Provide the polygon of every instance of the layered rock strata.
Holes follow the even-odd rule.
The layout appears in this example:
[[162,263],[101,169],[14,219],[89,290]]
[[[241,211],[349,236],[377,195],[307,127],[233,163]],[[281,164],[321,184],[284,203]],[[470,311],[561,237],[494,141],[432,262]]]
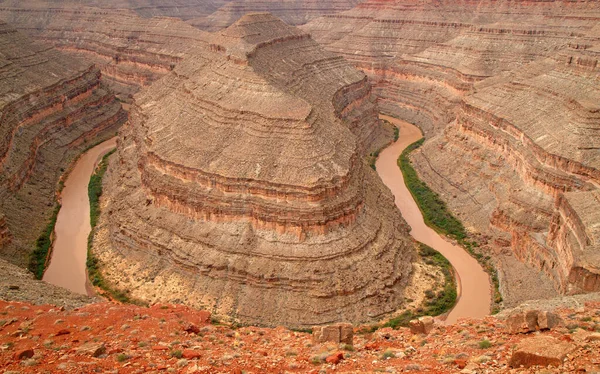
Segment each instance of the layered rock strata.
[[24,265],[53,208],[58,180],[73,159],[90,144],[113,134],[126,119],[126,115],[112,93],[100,81],[100,72],[96,67],[64,55],[48,46],[34,43],[24,35],[4,23],[0,23],[0,243],[0,256],[20,265]]
[[207,31],[218,31],[227,27],[249,12],[269,12],[280,18],[286,23],[292,25],[301,25],[317,17],[324,15],[333,14],[350,9],[361,2],[361,0],[339,0],[329,1],[307,0],[240,0],[227,2],[211,14],[193,18],[187,20],[188,23],[194,26]]
[[[595,218],[584,206],[593,206],[593,195],[598,187],[598,122],[598,58],[600,5],[598,1],[563,2],[559,1],[496,1],[450,2],[367,1],[349,11],[319,18],[302,27],[330,50],[341,54],[370,77],[382,111],[419,125],[430,139],[412,158],[420,175],[442,197],[469,228],[482,234],[487,248],[498,262],[502,290],[507,306],[531,297],[550,296],[557,292],[576,292],[597,290],[598,261],[593,261]],[[568,208],[571,194],[586,202],[578,209]]]
[[0,6],[0,17],[34,38],[51,44],[61,51],[94,63],[101,70],[103,79],[118,95],[122,100],[129,101],[132,95],[142,87],[147,86],[173,69],[175,65],[187,56],[192,46],[206,43],[207,33],[193,27],[178,19],[162,17],[143,18],[132,11],[70,6],[68,2],[51,6],[45,1],[31,3],[25,2]]
[[94,251],[102,263],[104,276],[118,288],[129,290],[132,296],[152,302],[169,301],[204,307],[246,323],[270,325],[309,326],[341,321],[369,321],[396,310],[403,302],[403,290],[409,278],[414,251],[405,222],[395,208],[392,195],[362,159],[381,128],[377,119],[377,109],[365,75],[337,56],[322,50],[309,36],[269,15],[259,13],[242,17],[238,22],[213,36],[209,49],[179,64],[172,72],[136,96],[130,121],[121,132],[118,155],[107,173],[102,215],[94,241]]

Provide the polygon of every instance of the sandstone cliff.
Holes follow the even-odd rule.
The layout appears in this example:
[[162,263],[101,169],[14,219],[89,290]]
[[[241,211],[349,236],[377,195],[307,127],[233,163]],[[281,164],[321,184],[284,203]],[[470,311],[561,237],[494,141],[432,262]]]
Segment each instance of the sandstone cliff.
[[118,127],[126,119],[126,115],[112,93],[100,81],[100,72],[94,66],[66,56],[48,46],[34,43],[24,35],[4,23],[0,23],[0,228],[0,256],[20,265],[24,265],[53,208],[58,180],[73,159],[89,145],[115,133]]
[[598,103],[598,59],[600,3],[596,1],[566,2],[558,1],[498,1],[454,2],[367,1],[347,12],[319,18],[302,27],[330,50],[341,54],[369,75],[383,111],[419,125],[430,139],[412,158],[422,178],[443,197],[452,209],[470,229],[483,234],[489,253],[495,256],[501,275],[501,286],[507,306],[528,298],[560,292],[597,291],[598,261],[595,257],[595,229],[599,218],[592,213],[598,181],[599,108]]
[[307,326],[341,320],[366,322],[394,311],[403,304],[403,290],[409,278],[414,251],[405,223],[394,206],[392,195],[363,160],[364,153],[381,130],[374,101],[367,78],[341,58],[322,50],[309,36],[268,14],[251,14],[213,36],[210,46],[196,57],[184,60],[172,72],[135,96],[130,120],[121,132],[118,155],[107,172],[102,215],[94,241],[94,251],[102,263],[103,275],[118,288],[130,290],[131,296],[153,302],[168,301],[203,307],[246,323],[276,325]]
[[166,17],[144,18],[129,10],[102,9],[78,6],[70,6],[68,2],[62,2],[51,8],[47,2],[20,2],[13,4],[0,4],[0,17],[37,40],[48,42],[63,52],[93,63],[101,70],[103,81],[111,87],[122,100],[129,101],[131,96],[142,87],[146,86],[166,74],[189,53],[191,47],[199,44],[206,43],[207,33],[197,29],[180,20]]

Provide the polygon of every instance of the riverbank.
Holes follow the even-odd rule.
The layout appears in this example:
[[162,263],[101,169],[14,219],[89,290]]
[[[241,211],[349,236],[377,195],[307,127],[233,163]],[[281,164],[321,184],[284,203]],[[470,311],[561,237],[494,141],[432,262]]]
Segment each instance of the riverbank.
[[477,260],[470,256],[465,249],[452,243],[441,236],[434,230],[425,224],[422,213],[405,184],[403,175],[397,164],[397,159],[408,146],[419,140],[422,136],[420,131],[416,126],[392,117],[382,115],[380,117],[392,123],[400,129],[400,137],[398,141],[381,152],[376,163],[376,169],[382,180],[394,194],[396,203],[404,218],[411,227],[411,235],[418,241],[432,247],[449,260],[456,272],[457,282],[459,286],[457,303],[447,317],[447,322],[452,323],[459,318],[470,317],[483,317],[490,313],[491,297],[491,288],[490,279]]

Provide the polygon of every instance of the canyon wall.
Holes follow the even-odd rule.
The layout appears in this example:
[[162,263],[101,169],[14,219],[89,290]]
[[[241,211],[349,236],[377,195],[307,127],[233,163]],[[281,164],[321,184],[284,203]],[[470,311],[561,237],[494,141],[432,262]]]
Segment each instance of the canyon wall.
[[193,18],[186,21],[195,27],[208,31],[217,31],[227,27],[249,12],[269,12],[283,20],[286,23],[292,25],[301,25],[319,16],[331,14],[350,9],[362,1],[360,0],[334,0],[330,1],[308,0],[239,0],[235,1],[229,1],[211,14]]
[[208,1],[204,0],[179,0],[175,1],[153,0],[116,0],[104,1],[88,0],[82,1],[66,0],[56,1],[40,0],[32,1],[0,0],[0,18],[36,39],[48,42],[64,52],[94,63],[102,71],[103,79],[117,94],[120,99],[128,102],[141,87],[147,86],[173,69],[175,65],[189,54],[190,47],[207,41],[208,35],[199,28],[211,31],[220,30],[230,25],[247,12],[270,11],[282,18],[289,24],[301,24],[322,14],[330,14],[349,9],[358,4],[359,0],[338,0],[331,2],[306,1],[302,0],[287,1],[251,0],[230,2],[223,0]]
[[201,46],[196,57],[183,60],[172,72],[135,96],[130,120],[121,131],[118,150],[106,175],[101,215],[93,243],[93,251],[100,262],[104,277],[116,288],[129,291],[130,296],[150,302],[176,302],[204,308],[247,324],[306,326],[341,321],[369,321],[395,311],[403,304],[403,292],[411,273],[414,248],[406,224],[395,207],[392,195],[363,160],[364,153],[383,130],[377,118],[378,111],[367,77],[338,56],[324,51],[306,34],[265,13],[245,15],[233,25],[213,35],[207,49]]
[[41,10],[52,11],[58,8],[77,8],[83,6],[106,9],[130,10],[144,18],[157,17],[170,17],[179,18],[185,20],[210,15],[223,5],[228,3],[229,0],[62,0],[58,1],[44,0],[30,0],[25,3],[20,0],[0,0],[0,7],[8,7],[17,8],[21,7],[32,8],[36,8]]
[[115,134],[118,127],[125,121],[127,116],[110,90],[100,82],[101,73],[95,66],[64,55],[48,46],[32,42],[28,37],[0,21],[0,242],[0,256],[20,266],[26,265],[28,254],[33,250],[35,241],[46,226],[54,206],[59,179],[74,158],[90,145]]
[[104,9],[66,5],[61,2],[59,6],[51,7],[45,1],[39,2],[19,2],[18,4],[0,5],[0,18],[34,38],[51,44],[63,52],[93,63],[102,71],[102,80],[115,91],[120,99],[128,102],[134,93],[171,71],[177,63],[187,56],[192,46],[205,43],[207,33],[197,29],[178,19],[162,17],[144,18],[129,10]]
[[[599,180],[600,109],[598,60],[600,5],[599,1],[499,1],[451,2],[366,1],[349,11],[319,18],[302,27],[329,50],[340,54],[364,71],[372,81],[382,111],[419,125],[428,138],[423,147],[414,153],[413,161],[420,175],[448,204],[470,230],[479,234],[486,251],[494,257],[498,266],[506,305],[513,305],[524,299],[561,293],[598,290],[599,262],[595,256],[595,230],[599,219],[584,205],[593,203]],[[587,201],[576,209],[570,202]]]

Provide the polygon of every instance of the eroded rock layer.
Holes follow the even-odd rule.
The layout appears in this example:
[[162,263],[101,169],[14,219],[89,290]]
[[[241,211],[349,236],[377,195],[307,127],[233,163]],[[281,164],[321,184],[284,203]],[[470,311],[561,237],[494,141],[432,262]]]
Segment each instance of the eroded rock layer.
[[34,248],[34,243],[44,227],[53,208],[58,180],[73,159],[90,144],[113,134],[126,119],[126,115],[112,93],[100,81],[100,71],[93,66],[64,55],[48,46],[34,43],[24,35],[4,23],[0,24],[0,255],[20,265],[24,265],[28,254]]
[[61,51],[94,63],[102,72],[103,80],[124,100],[128,101],[135,92],[166,74],[189,53],[191,47],[205,42],[207,33],[193,27],[178,19],[162,17],[143,18],[132,11],[71,6],[66,1],[51,7],[46,1],[33,3],[25,2],[0,5],[0,17],[37,40],[48,42]]
[[59,1],[45,0],[35,0],[29,1],[25,4],[19,0],[0,0],[0,6],[5,7],[19,7],[34,8],[48,10],[51,8],[63,7],[68,8],[84,6],[107,9],[126,9],[131,10],[141,16],[146,18],[153,17],[176,17],[184,20],[199,17],[206,16],[214,12],[220,7],[230,0],[63,0]]
[[130,121],[121,132],[118,154],[107,173],[104,207],[94,242],[94,251],[101,260],[105,277],[118,288],[130,290],[132,296],[153,302],[166,301],[206,307],[213,311],[252,324],[303,326],[340,321],[369,321],[396,310],[403,302],[403,290],[410,275],[413,250],[405,223],[394,205],[392,196],[362,158],[381,129],[377,119],[377,109],[365,76],[339,57],[324,51],[307,35],[270,15],[260,13],[244,16],[238,22],[213,36],[209,48],[179,64],[172,72],[135,97]]
[[[319,18],[302,27],[330,50],[341,54],[369,75],[383,111],[419,125],[430,138],[412,157],[421,177],[444,198],[455,213],[472,229],[487,236],[488,246],[499,264],[503,293],[508,306],[530,297],[549,296],[555,292],[597,291],[598,263],[594,248],[597,219],[585,206],[591,204],[599,186],[600,100],[598,61],[600,1],[500,1],[454,2],[368,1],[347,12]],[[584,201],[585,195],[589,201],[575,209],[569,201]],[[515,263],[514,258],[528,264],[528,269]],[[523,288],[524,281],[535,286]]]
[[269,12],[278,17],[288,24],[293,25],[299,25],[304,24],[310,20],[323,15],[331,14],[350,9],[362,1],[360,0],[337,0],[329,1],[307,0],[240,0],[228,2],[211,14],[190,19],[186,22],[194,26],[207,31],[217,31],[227,27],[249,12]]

